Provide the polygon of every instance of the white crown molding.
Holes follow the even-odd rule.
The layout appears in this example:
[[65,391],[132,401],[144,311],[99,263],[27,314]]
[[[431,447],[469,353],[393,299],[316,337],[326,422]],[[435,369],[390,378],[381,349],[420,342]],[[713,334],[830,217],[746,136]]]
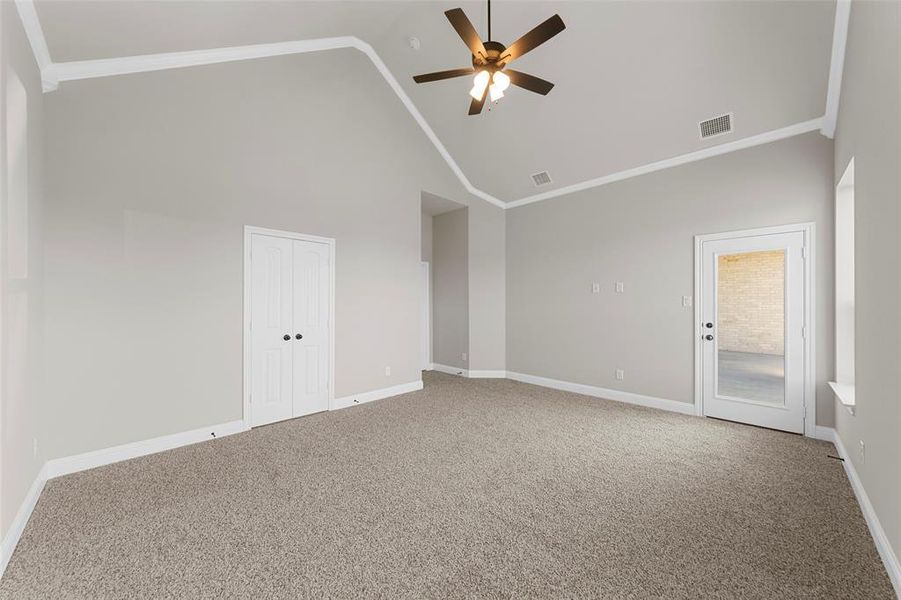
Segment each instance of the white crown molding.
[[828,83],[825,113],[821,133],[832,140],[836,128],[840,97],[851,6],[851,0],[837,0],[836,7],[829,76]]
[[837,0],[836,17],[826,116],[738,140],[629,169],[509,202],[505,202],[477,188],[471,183],[389,69],[370,45],[356,37],[348,36],[188,51],[58,63],[53,63],[32,0],[16,0],[16,5],[40,69],[45,91],[56,90],[60,82],[154,71],[293,54],[324,51],[352,47],[367,55],[464,187],[469,193],[501,209],[510,209],[630,178],[783,139],[818,129],[829,138],[833,136],[838,105],[850,0]]
[[821,129],[822,117],[731,142],[722,144],[611,174],[507,203],[506,208],[513,208],[549,199],[553,197],[572,193],[658,171],[776,141]]
[[[210,49],[204,50],[164,53],[48,64],[41,70],[43,78],[57,86],[61,82],[189,67],[262,58],[349,48],[365,53],[389,85],[467,191],[473,195],[503,209],[506,203],[472,185],[456,162],[383,61],[369,44],[354,36],[336,37]],[[33,13],[32,0],[18,0],[20,4],[30,6]]]
[[44,92],[52,91],[58,88],[58,83],[44,79],[46,70],[52,63],[44,34],[32,0],[15,0],[18,13],[42,77],[42,87]]

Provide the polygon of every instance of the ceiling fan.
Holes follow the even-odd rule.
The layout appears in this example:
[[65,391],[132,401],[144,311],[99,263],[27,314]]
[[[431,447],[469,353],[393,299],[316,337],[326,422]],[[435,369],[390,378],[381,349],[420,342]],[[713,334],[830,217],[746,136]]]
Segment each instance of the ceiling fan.
[[475,74],[473,87],[470,92],[472,99],[468,115],[476,115],[481,113],[487,94],[493,103],[504,96],[503,92],[512,84],[542,95],[547,95],[554,85],[546,80],[521,72],[506,68],[509,63],[547,41],[565,29],[562,19],[556,14],[543,22],[507,47],[498,42],[491,40],[491,4],[488,0],[488,41],[483,42],[474,27],[461,8],[452,9],[445,12],[446,17],[472,53],[472,67],[437,72],[414,76],[415,83],[424,83]]

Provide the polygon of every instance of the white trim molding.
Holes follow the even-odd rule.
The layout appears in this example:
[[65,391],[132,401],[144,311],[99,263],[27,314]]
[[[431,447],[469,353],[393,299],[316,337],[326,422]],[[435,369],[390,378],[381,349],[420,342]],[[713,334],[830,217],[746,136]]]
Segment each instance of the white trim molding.
[[56,90],[60,82],[163,70],[346,48],[354,48],[366,54],[466,190],[471,194],[501,209],[510,209],[728,153],[818,130],[828,137],[832,137],[840,90],[849,7],[850,0],[838,0],[826,110],[824,116],[760,134],[654,162],[505,203],[496,197],[477,188],[471,183],[384,62],[369,44],[353,36],[346,36],[197,50],[56,63],[51,60],[44,35],[32,0],[16,0],[18,10],[40,69],[45,91]]
[[851,0],[837,0],[836,6],[829,75],[825,111],[821,133],[830,139],[834,137],[837,121],[840,99],[851,6]]
[[58,477],[172,449],[228,436],[248,430],[241,420],[216,425],[125,444],[90,452],[47,461],[45,468],[47,480]]
[[421,390],[423,389],[423,382],[419,380],[389,387],[350,395],[339,398],[335,400],[330,410],[337,410],[370,402],[400,395]]
[[72,456],[49,460],[43,466],[36,477],[0,546],[0,578],[2,576],[27,524],[47,481],[54,478],[172,449],[220,438],[246,431],[243,421],[234,421],[221,424],[121,445]]
[[812,222],[801,223],[734,231],[698,235],[694,236],[694,407],[697,416],[703,416],[702,330],[703,326],[702,313],[703,309],[701,252],[703,243],[707,241],[795,232],[800,232],[804,235],[803,300],[805,317],[803,327],[806,334],[803,339],[804,359],[804,435],[816,438],[816,304],[815,300],[816,280],[816,224]]
[[473,370],[445,365],[437,363],[432,363],[429,370],[435,371],[452,375],[456,375],[468,378],[479,379],[501,379],[509,377],[507,371],[503,370]]
[[614,173],[543,193],[531,196],[507,203],[506,208],[513,208],[549,199],[554,197],[577,192],[631,178],[733,152],[781,140],[820,129],[822,125],[822,117],[786,127],[688,153]]
[[688,415],[695,415],[695,409],[692,403],[670,400],[623,391],[569,382],[515,372],[507,371],[507,378],[521,382],[564,391],[630,404]]
[[840,457],[847,476],[859,504],[880,557],[882,560],[897,596],[901,599],[901,561],[892,546],[881,524],[874,508],[868,497],[867,493],[850,457],[837,431],[827,427],[818,427],[816,437],[833,443]]
[[42,78],[42,88],[44,92],[55,91],[58,87],[58,81],[49,78],[48,69],[53,65],[43,31],[34,5],[33,0],[15,0],[18,13]]
[[452,375],[456,375],[465,377],[469,377],[469,373],[468,369],[451,366],[438,363],[432,363],[432,370],[443,373]]
[[8,564],[42,492],[47,479],[46,464],[40,470],[24,499],[11,524],[9,529],[0,546],[0,578],[3,575]]
[[484,379],[502,379],[507,377],[507,372],[503,370],[468,370],[467,377],[475,379],[477,378]]

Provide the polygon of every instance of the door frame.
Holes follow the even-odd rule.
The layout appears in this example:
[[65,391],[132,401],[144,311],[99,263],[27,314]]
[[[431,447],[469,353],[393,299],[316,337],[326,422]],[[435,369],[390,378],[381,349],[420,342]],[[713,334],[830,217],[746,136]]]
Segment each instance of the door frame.
[[815,342],[816,306],[814,299],[816,263],[815,242],[816,227],[814,221],[801,223],[698,235],[694,236],[694,396],[696,416],[704,416],[703,397],[703,355],[702,334],[703,328],[702,317],[703,313],[702,272],[702,246],[705,241],[710,241],[785,233],[801,232],[804,236],[802,285],[803,293],[802,305],[804,313],[803,360],[804,396],[802,400],[804,409],[804,435],[808,437],[816,437],[816,346]]
[[251,400],[251,332],[250,328],[251,318],[251,235],[258,234],[295,240],[327,244],[329,251],[329,364],[328,401],[328,410],[334,410],[335,390],[335,308],[336,242],[334,238],[330,238],[267,228],[245,225],[244,230],[243,312],[243,421],[245,429],[250,429],[252,425],[251,413],[252,409]]

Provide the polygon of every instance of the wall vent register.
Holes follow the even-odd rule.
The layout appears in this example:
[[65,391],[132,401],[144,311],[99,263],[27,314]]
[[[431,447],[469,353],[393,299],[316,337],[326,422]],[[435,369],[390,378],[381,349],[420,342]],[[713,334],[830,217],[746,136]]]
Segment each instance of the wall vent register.
[[728,113],[723,115],[702,121],[699,124],[700,135],[701,139],[705,139],[729,133],[733,131],[733,113]]
[[531,177],[535,186],[538,187],[546,185],[552,182],[549,173],[546,171],[542,171],[542,172],[534,174]]

